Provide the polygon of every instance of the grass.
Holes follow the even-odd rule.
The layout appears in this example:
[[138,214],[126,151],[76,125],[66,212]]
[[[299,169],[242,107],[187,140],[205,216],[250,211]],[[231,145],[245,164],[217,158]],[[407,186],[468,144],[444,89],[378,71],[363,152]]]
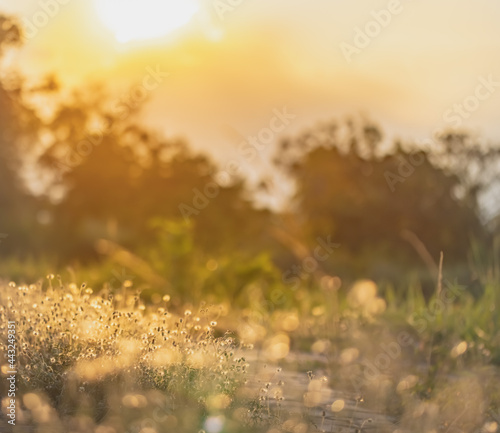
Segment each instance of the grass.
[[[232,407],[236,390],[245,379],[246,364],[244,359],[236,357],[234,339],[228,335],[214,337],[215,319],[210,307],[203,307],[195,313],[187,310],[180,315],[170,312],[168,306],[168,296],[163,298],[160,306],[144,305],[138,295],[113,296],[104,292],[94,294],[92,289],[85,286],[55,284],[50,275],[50,286],[45,290],[41,284],[17,287],[12,282],[1,291],[1,313],[3,325],[8,320],[14,320],[17,326],[18,386],[23,408],[18,413],[18,426],[44,426],[53,432],[66,432],[73,424],[86,425],[85,429],[101,424],[119,431],[121,424],[130,425],[141,420],[146,413],[157,411],[157,419],[167,416],[177,417],[178,431],[191,431],[193,427],[201,428],[205,419],[213,415],[223,414]],[[120,420],[117,425],[113,425],[115,417]],[[179,407],[183,417],[178,416]]]
[[[53,274],[33,285],[4,284],[0,292],[1,333],[7,336],[6,321],[15,320],[17,329],[18,383],[17,425],[13,431],[24,432],[160,433],[165,432],[264,432],[363,431],[374,428],[384,432],[497,432],[500,422],[500,290],[497,272],[489,271],[480,275],[482,291],[475,294],[445,278],[429,300],[415,284],[404,293],[380,289],[371,281],[360,281],[349,288],[298,290],[294,295],[299,300],[271,310],[257,287],[250,287],[246,298],[253,301],[245,307],[222,302],[218,304],[181,305],[168,295],[143,297],[127,279],[118,291],[105,284],[96,291],[86,285],[64,284]],[[5,396],[8,382],[2,379],[0,389]]]

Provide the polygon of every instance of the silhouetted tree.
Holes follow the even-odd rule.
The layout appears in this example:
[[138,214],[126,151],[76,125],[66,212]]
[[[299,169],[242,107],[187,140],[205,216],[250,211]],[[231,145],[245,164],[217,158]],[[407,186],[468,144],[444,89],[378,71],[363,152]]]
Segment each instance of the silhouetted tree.
[[167,140],[145,128],[131,115],[125,118],[107,109],[105,105],[82,99],[77,94],[74,101],[68,101],[56,113],[47,127],[53,140],[42,157],[44,165],[58,172],[58,184],[66,190],[63,198],[54,208],[56,249],[66,257],[83,258],[95,257],[94,244],[98,238],[110,239],[130,248],[136,248],[154,241],[154,233],[150,228],[150,222],[156,218],[193,220],[196,244],[208,252],[238,248],[250,251],[268,239],[263,230],[263,223],[268,216],[267,212],[255,210],[250,202],[244,198],[244,188],[241,182],[225,187],[220,186],[213,180],[217,168],[207,157],[193,154],[181,140]]
[[[4,76],[0,82],[0,229],[0,255],[28,253],[33,252],[36,246],[41,247],[36,216],[38,206],[36,201],[29,192],[24,181],[26,170],[23,163],[23,153],[29,150],[36,139],[39,121],[33,110],[29,108],[25,101],[24,95],[26,87],[20,78],[13,73],[5,71]],[[19,28],[14,20],[8,17],[0,16],[0,63],[4,52],[20,44],[21,40],[21,34]]]
[[393,279],[409,269],[418,269],[425,265],[435,270],[442,250],[447,265],[456,266],[466,264],[471,237],[485,239],[485,232],[478,215],[477,203],[469,194],[461,199],[456,192],[463,184],[458,172],[441,168],[435,163],[432,155],[422,150],[404,150],[399,143],[394,143],[389,151],[382,149],[382,133],[375,126],[368,124],[355,125],[352,121],[346,125],[328,124],[281,143],[281,155],[275,162],[290,175],[296,184],[296,192],[294,213],[307,234],[310,243],[314,243],[316,238],[329,235],[342,246],[330,262],[333,272]]

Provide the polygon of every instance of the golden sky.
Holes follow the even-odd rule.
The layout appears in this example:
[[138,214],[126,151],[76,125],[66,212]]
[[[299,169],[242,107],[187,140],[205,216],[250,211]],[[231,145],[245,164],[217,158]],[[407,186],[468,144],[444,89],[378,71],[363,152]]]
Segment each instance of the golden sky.
[[[499,137],[498,108],[500,104],[500,87],[490,83],[491,91],[481,90],[482,97],[476,108],[473,98],[482,81],[500,82],[500,3],[496,0],[389,0],[385,1],[319,0],[199,0],[199,10],[188,23],[163,37],[139,42],[120,43],[111,29],[97,13],[96,3],[109,0],[0,0],[0,11],[14,13],[31,23],[47,3],[57,2],[57,13],[29,39],[13,63],[31,76],[54,70],[69,86],[103,79],[124,91],[126,83],[140,85],[152,69],[169,74],[148,94],[147,121],[169,135],[185,135],[195,148],[212,150],[219,158],[228,158],[237,151],[238,137],[256,134],[270,123],[274,110],[285,108],[296,116],[282,133],[292,133],[331,117],[364,113],[384,126],[390,133],[405,137],[427,137],[434,131],[452,123],[451,113],[445,121],[444,114],[469,97],[469,109],[461,119],[462,125],[494,138]],[[355,45],[356,28],[373,33],[368,45],[357,49],[348,62],[341,48],[341,43]],[[152,15],[137,13],[137,26],[147,27],[153,20]],[[377,11],[394,10],[378,16],[385,24],[373,24]],[[180,7],[181,1],[162,0],[173,8]],[[125,12],[119,7],[115,7],[118,18]]]

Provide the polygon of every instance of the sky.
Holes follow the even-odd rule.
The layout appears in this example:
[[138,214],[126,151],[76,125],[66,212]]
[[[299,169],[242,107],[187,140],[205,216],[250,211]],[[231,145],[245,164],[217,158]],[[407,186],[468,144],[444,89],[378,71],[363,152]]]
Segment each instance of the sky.
[[[134,91],[141,95],[141,83],[156,70],[157,86],[146,92],[148,99],[144,117],[147,123],[168,135],[185,137],[194,148],[210,152],[221,162],[239,155],[239,143],[246,137],[256,135],[269,126],[279,109],[295,116],[272,140],[294,134],[320,121],[362,114],[379,123],[391,137],[426,139],[435,131],[452,126],[464,127],[493,140],[500,138],[498,111],[500,104],[500,3],[496,0],[375,0],[369,1],[325,0],[195,0],[197,12],[176,29],[161,37],[124,42],[127,36],[133,37],[135,30],[155,30],[162,17],[169,23],[178,16],[186,1],[163,0],[166,14],[152,13],[155,0],[0,0],[0,11],[17,15],[25,25],[35,29],[23,47],[10,61],[28,76],[38,77],[44,73],[56,72],[66,85],[75,87],[102,80],[118,90],[121,99],[130,102]],[[134,30],[120,35],[115,26],[129,29],[124,5],[127,1],[144,5],[142,9],[133,13]],[[32,23],[42,23],[47,3],[52,3],[51,15],[43,27]],[[111,17],[105,18],[102,11],[105,2]],[[263,151],[269,157],[273,145]]]

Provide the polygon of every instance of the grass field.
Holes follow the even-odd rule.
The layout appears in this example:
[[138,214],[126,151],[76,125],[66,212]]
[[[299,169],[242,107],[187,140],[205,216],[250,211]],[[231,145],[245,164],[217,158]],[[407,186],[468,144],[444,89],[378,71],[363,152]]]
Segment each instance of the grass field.
[[500,433],[500,155],[498,50],[500,1],[491,0],[470,2],[382,0],[378,2],[305,1],[225,0],[0,0],[0,433]]
[[[8,399],[4,397],[2,425],[16,432],[83,432],[108,433],[131,432],[269,432],[360,431],[407,432],[496,432],[500,421],[500,330],[498,269],[492,268],[480,275],[482,290],[475,298],[463,287],[442,280],[437,286],[435,295],[426,300],[417,286],[409,287],[404,296],[364,279],[347,288],[325,289],[302,299],[299,306],[289,305],[279,308],[232,305],[227,301],[181,305],[168,295],[143,298],[128,279],[119,290],[65,282],[52,274],[32,285],[3,284],[1,291],[2,352],[7,350],[8,323],[15,323],[16,353],[16,426],[8,426]],[[1,381],[2,395],[7,395],[9,382]],[[10,366],[1,365],[5,375]]]

